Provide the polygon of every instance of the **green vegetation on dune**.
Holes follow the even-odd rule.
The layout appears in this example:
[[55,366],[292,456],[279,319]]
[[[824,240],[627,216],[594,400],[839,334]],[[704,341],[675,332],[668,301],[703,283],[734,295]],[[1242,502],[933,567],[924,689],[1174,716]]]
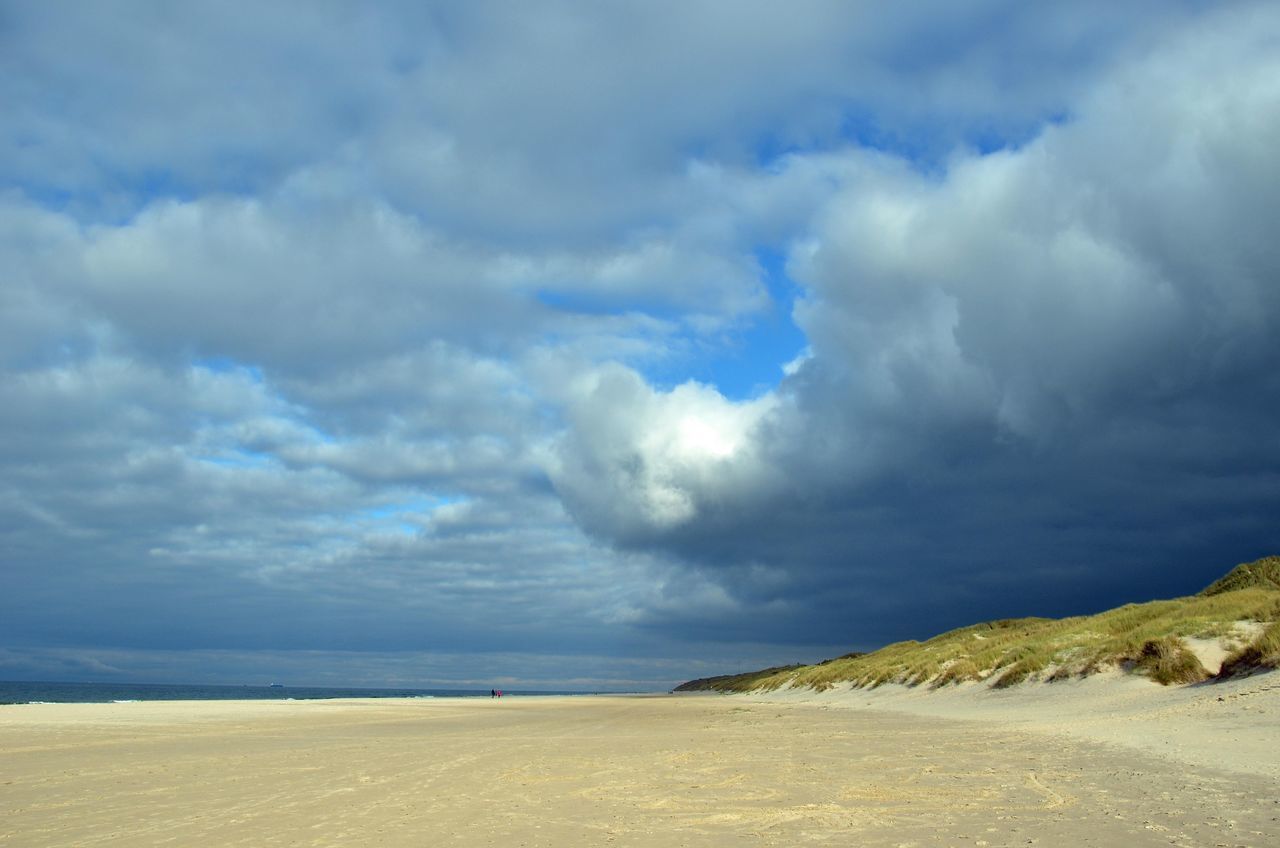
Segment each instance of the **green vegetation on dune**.
[[[824,690],[845,683],[868,689],[887,683],[941,687],[977,680],[999,689],[1033,679],[1051,682],[1090,675],[1111,667],[1145,675],[1165,685],[1197,682],[1211,677],[1185,639],[1218,639],[1234,650],[1223,665],[1221,676],[1241,675],[1258,669],[1280,667],[1280,557],[1270,557],[1239,566],[1196,596],[1126,605],[1096,615],[1057,619],[1033,618],[1000,620],[952,630],[923,642],[909,641],[893,644],[867,654],[852,654],[813,665],[793,666],[691,681],[679,687],[680,691],[707,689],[727,692],[777,689],[786,685]],[[1238,622],[1255,622],[1269,625],[1252,641],[1236,628]]]
[[1203,596],[1211,596],[1250,587],[1259,587],[1280,590],[1280,556],[1270,556],[1251,563],[1240,564],[1225,576],[1216,581],[1200,593]]
[[1255,670],[1280,668],[1280,621],[1274,621],[1251,643],[1239,648],[1224,660],[1219,676],[1223,679],[1250,673]]
[[673,691],[680,692],[705,691],[713,690],[720,691],[744,691],[755,687],[748,685],[751,681],[760,677],[783,673],[805,667],[801,664],[774,667],[764,670],[733,675],[722,675],[688,681],[677,686]]
[[1139,657],[1135,663],[1135,667],[1145,673],[1155,681],[1164,685],[1201,682],[1211,676],[1194,653],[1190,651],[1182,640],[1175,636],[1166,636],[1162,638],[1150,640],[1144,644]]

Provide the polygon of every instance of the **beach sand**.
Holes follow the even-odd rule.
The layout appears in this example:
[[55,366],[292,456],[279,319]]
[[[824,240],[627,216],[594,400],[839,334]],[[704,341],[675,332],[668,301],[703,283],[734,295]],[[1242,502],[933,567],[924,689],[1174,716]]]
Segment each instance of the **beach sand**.
[[[930,707],[918,692],[781,693],[769,696],[689,696],[29,705],[0,707],[0,845],[9,846],[588,846],[842,845],[1261,846],[1280,844],[1280,781],[1266,752],[1280,746],[1280,676],[1270,675],[1195,693],[1130,690],[1116,682],[1051,691],[1045,686],[994,703],[977,692],[937,693]],[[1206,755],[1214,740],[1243,735],[1254,738],[1263,756]],[[1199,732],[1209,742],[1175,748],[1159,744],[1162,728],[1180,739]]]

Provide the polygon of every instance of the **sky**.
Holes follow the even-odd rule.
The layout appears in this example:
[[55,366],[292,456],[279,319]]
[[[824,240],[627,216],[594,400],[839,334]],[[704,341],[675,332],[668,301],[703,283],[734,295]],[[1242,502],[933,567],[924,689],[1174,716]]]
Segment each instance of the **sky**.
[[70,4],[0,2],[0,678],[655,691],[689,678],[840,655],[996,617],[1078,614],[1196,591],[1237,563],[1280,551],[1280,6],[1272,2],[947,0],[743,2],[115,2]]

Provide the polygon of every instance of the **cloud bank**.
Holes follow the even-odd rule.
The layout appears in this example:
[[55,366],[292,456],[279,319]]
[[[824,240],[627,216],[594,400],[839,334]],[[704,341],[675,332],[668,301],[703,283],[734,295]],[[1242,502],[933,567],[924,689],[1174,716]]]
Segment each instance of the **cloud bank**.
[[477,668],[523,685],[650,687],[731,665],[806,660],[995,616],[1070,613],[1197,588],[1229,564],[1277,549],[1280,499],[1278,249],[1271,234],[1280,199],[1270,140],[1280,136],[1280,16],[1266,4],[1012,4],[919,3],[889,13],[866,4],[684,4],[584,10],[560,3],[251,8],[197,3],[178,13],[140,4],[68,15],[9,7],[0,34],[6,113],[0,120],[0,406],[0,673],[170,676],[184,651],[224,681],[271,663],[309,681],[475,681]]

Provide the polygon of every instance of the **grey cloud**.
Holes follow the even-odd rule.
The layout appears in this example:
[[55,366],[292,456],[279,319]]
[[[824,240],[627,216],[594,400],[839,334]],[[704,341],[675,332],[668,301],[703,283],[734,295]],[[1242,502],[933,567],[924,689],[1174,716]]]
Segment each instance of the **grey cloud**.
[[[371,662],[365,680],[470,680],[464,662],[492,676],[521,649],[548,657],[528,679],[563,681],[583,645],[640,665],[614,673],[590,660],[593,680],[652,680],[715,672],[678,655],[756,664],[799,659],[985,615],[1078,610],[1101,592],[1132,593],[1148,581],[1194,590],[1198,572],[1275,547],[1276,248],[1267,228],[1280,202],[1269,146],[1276,130],[1274,14],[1266,4],[990,2],[893,8],[851,3],[619,6],[504,3],[278,6],[128,4],[66,12],[8,4],[0,24],[0,268],[0,535],[0,637],[32,667],[170,676],[180,647],[223,669],[285,667],[322,677]],[[801,293],[793,315],[811,345],[773,392],[735,402],[704,384],[658,379],[723,348],[773,308],[759,251],[784,251]]]
[[85,8],[75,11],[6,3],[2,30],[6,112],[6,178],[41,195],[68,196],[73,208],[88,214],[128,214],[152,192],[256,191],[274,184],[302,162],[318,157],[359,132],[387,105],[388,80],[394,78],[397,52],[407,46],[408,32],[341,4],[306,9],[198,2],[179,10],[146,1]]
[[336,167],[448,230],[509,237],[606,239],[678,212],[682,194],[677,168],[691,150],[706,149],[716,158],[755,157],[760,140],[782,149],[838,144],[851,116],[869,125],[857,131],[935,148],[934,155],[977,130],[1025,134],[1046,114],[1061,111],[1084,82],[1158,15],[1177,22],[1197,4],[1063,4],[1045,11],[1002,0],[965,7],[935,2],[890,11],[861,4],[814,2],[782,9],[773,4],[670,3],[636,9],[559,3],[385,4],[380,6],[187,4],[180,14],[149,3],[80,11],[73,17],[34,7],[9,9],[4,33],[9,175],[38,194],[71,194],[76,209],[117,192],[126,215],[151,193],[261,192],[279,184],[302,166]]
[[[483,314],[492,333],[513,332],[516,325],[511,302],[484,281],[483,262],[433,238],[405,219],[377,206],[342,210],[310,207],[301,216],[286,209],[266,209],[254,200],[152,206],[130,226],[94,232],[84,250],[86,297],[133,338],[168,351],[218,356],[292,370],[396,351],[420,338],[449,337],[465,317]],[[460,325],[473,333],[478,329],[469,323]]]
[[678,168],[697,157],[750,165],[791,150],[825,149],[851,141],[902,147],[939,159],[956,143],[1027,136],[1048,115],[1063,113],[1087,80],[1125,46],[1135,30],[1152,27],[1152,10],[1175,21],[1191,7],[1075,3],[1048,11],[1054,23],[1045,26],[1044,9],[997,1],[968,7],[933,2],[893,11],[861,4],[816,2],[782,8],[772,4],[672,3],[638,10],[553,3],[507,7],[497,16],[481,3],[452,19],[456,50],[420,66],[407,85],[430,106],[417,115],[399,115],[371,136],[365,158],[377,164],[379,185],[398,202],[445,226],[506,238],[588,243],[681,215],[687,192]]
[[[317,196],[304,186],[257,200],[223,198],[151,204],[127,224],[84,227],[13,196],[3,209],[20,234],[6,253],[13,263],[11,305],[64,339],[78,337],[79,352],[103,346],[144,357],[228,359],[268,369],[275,380],[310,379],[342,367],[350,372],[425,357],[444,346],[486,357],[510,357],[551,337],[563,345],[600,347],[597,357],[651,355],[672,335],[723,328],[767,306],[755,264],[733,242],[708,249],[685,237],[659,237],[581,253],[514,253],[504,248],[453,241],[379,202],[359,197]],[[48,338],[29,325],[9,345],[25,337],[30,348],[13,350],[13,357],[29,357]],[[614,309],[647,309],[674,316],[664,322],[611,314]]]
[[[324,441],[331,454],[291,461],[299,439],[316,439],[294,406],[275,397],[248,373],[199,370],[186,374],[95,359],[85,365],[24,374],[3,383],[6,409],[0,513],[5,538],[4,599],[5,639],[108,644],[275,644],[358,648],[399,643],[493,646],[516,640],[538,642],[520,630],[529,620],[522,596],[541,588],[557,601],[558,630],[544,638],[554,642],[598,619],[602,598],[629,592],[645,571],[619,571],[614,557],[585,543],[546,494],[518,484],[519,462],[503,454],[467,458],[468,437],[458,436],[429,481],[398,467],[389,481],[359,442]],[[493,523],[483,528],[433,492],[465,497]],[[396,456],[417,454],[411,435],[406,442],[381,441]],[[525,578],[508,573],[513,557],[523,565]],[[274,431],[273,442],[245,430]]]
[[[1276,356],[1266,329],[1274,323],[1278,305],[1270,282],[1279,258],[1263,234],[1267,224],[1257,211],[1280,206],[1280,184],[1255,140],[1269,135],[1280,115],[1275,94],[1260,83],[1278,70],[1257,20],[1244,16],[1182,36],[1164,50],[1119,73],[1083,104],[1078,121],[1052,128],[1020,151],[956,161],[940,186],[917,179],[860,187],[834,202],[814,253],[796,267],[813,292],[797,313],[816,351],[815,368],[826,358],[851,360],[905,397],[921,398],[906,380],[934,377],[941,383],[930,395],[980,379],[997,392],[997,423],[1020,436],[1116,414],[1130,404],[1138,408],[1199,393],[1229,374],[1253,373]],[[1230,53],[1222,50],[1223,28],[1234,35]]]

